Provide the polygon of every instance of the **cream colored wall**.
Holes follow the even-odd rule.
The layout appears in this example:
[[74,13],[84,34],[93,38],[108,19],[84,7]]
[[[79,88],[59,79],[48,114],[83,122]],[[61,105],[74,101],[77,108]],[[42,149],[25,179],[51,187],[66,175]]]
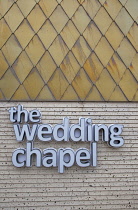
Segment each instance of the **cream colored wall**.
[[[98,143],[98,166],[95,168],[90,167],[86,168],[81,168],[76,166],[66,169],[64,174],[60,174],[57,172],[57,168],[50,168],[48,169],[44,167],[38,168],[34,166],[30,168],[17,168],[12,165],[11,158],[13,150],[20,147],[25,147],[25,141],[23,144],[16,142],[12,124],[9,119],[8,110],[11,106],[16,106],[17,103],[6,103],[0,103],[0,209],[42,209],[47,210],[58,209],[62,210],[79,209],[101,209],[105,210],[110,209],[138,209],[138,160],[138,107],[136,103],[62,103],[22,103],[26,109],[31,110],[34,108],[38,108],[42,113],[42,123],[49,123],[54,124],[61,123],[63,117],[67,116],[71,119],[71,123],[77,123],[79,117],[89,117],[93,119],[93,123],[97,124],[102,123],[107,125],[116,123],[124,125],[122,136],[124,137],[125,141],[124,146],[118,149],[109,148],[105,143]],[[83,147],[89,148],[89,143],[76,143],[71,142],[65,143],[56,143],[53,141],[49,143],[45,143],[35,140],[35,147],[43,149],[49,147],[59,148],[62,147],[64,148],[69,147],[76,149]]]

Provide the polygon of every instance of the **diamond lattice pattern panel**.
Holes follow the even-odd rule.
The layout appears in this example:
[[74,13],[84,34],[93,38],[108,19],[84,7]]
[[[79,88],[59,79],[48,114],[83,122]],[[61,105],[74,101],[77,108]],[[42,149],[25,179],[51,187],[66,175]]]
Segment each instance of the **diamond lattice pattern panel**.
[[138,0],[58,0],[0,0],[0,100],[3,101],[94,101],[138,101]]

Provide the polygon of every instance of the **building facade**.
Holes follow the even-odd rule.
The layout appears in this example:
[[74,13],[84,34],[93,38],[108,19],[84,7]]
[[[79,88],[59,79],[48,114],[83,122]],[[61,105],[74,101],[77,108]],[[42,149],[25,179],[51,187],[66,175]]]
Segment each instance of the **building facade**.
[[[0,178],[1,182],[0,205],[1,209],[61,209],[66,210],[77,209],[138,209],[138,187],[137,183],[138,177],[137,155],[138,151],[138,74],[138,0],[32,0],[28,1],[18,0],[0,0],[0,111],[0,166]],[[39,165],[39,155],[33,156],[32,166],[27,163],[27,153],[30,144],[37,153],[42,152],[41,166]],[[51,164],[49,156],[46,152],[48,148],[53,150],[53,167],[46,167],[46,164]],[[112,138],[116,138],[116,146],[123,138],[124,144],[113,147],[110,142]],[[123,126],[113,130],[115,135],[112,135],[113,124]],[[69,126],[65,125],[65,119],[69,119]],[[95,125],[104,126],[97,131]],[[17,147],[21,153],[15,155]],[[97,146],[97,151],[93,149],[93,145]],[[21,104],[23,110],[18,110]],[[28,130],[22,134],[23,129]],[[64,168],[64,174],[60,166]],[[35,166],[35,159],[38,161]],[[85,149],[80,153],[80,149]]]

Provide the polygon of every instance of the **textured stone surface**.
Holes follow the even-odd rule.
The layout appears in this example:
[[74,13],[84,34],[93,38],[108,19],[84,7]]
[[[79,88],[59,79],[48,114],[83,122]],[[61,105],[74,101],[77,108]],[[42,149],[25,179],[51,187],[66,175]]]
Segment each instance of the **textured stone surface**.
[[[7,210],[67,210],[138,210],[138,204],[137,200],[138,196],[138,110],[138,104],[126,102],[125,103],[95,102],[35,102],[20,102],[26,110],[31,111],[37,108],[42,114],[40,124],[49,124],[53,127],[57,124],[63,124],[63,118],[67,116],[70,120],[70,125],[79,123],[80,116],[92,119],[92,124],[103,124],[109,126],[112,124],[120,124],[124,125],[122,135],[125,141],[124,145],[119,148],[113,148],[109,146],[107,142],[101,141],[101,134],[100,140],[97,144],[97,167],[80,167],[75,164],[71,167],[65,167],[64,174],[58,174],[58,167],[35,167],[35,155],[33,156],[33,167],[24,167],[18,168],[12,165],[11,156],[15,149],[20,148],[26,148],[26,139],[21,142],[16,141],[13,123],[10,122],[8,110],[12,107],[17,107],[18,101],[14,102],[1,102],[0,105],[0,164],[0,209]],[[72,148],[75,152],[81,148],[86,148],[90,151],[90,142],[83,142],[63,141],[59,142],[55,141],[42,142],[35,137],[33,147],[43,150],[49,148],[54,148],[57,150],[60,148]],[[78,100],[77,96],[71,86],[68,87],[63,96],[63,100]],[[112,100],[116,99],[120,101],[123,99],[125,102],[125,97],[117,85],[110,98]],[[99,92],[94,85],[86,100],[101,100]],[[45,100],[45,96],[52,100],[52,96],[45,85],[36,100]],[[21,95],[27,99],[23,88],[21,85],[11,100],[14,100]],[[138,91],[133,100],[138,100]],[[31,128],[32,123],[29,123]]]
[[41,0],[1,0],[0,3],[0,101],[7,101],[17,100],[26,101],[86,101],[137,101],[138,97],[138,16],[138,0]]

